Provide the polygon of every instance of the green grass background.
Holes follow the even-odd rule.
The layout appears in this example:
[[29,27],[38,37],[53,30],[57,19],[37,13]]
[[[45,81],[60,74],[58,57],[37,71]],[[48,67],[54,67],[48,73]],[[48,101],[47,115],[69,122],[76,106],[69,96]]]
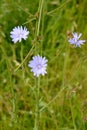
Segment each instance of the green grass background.
[[[38,53],[44,56],[48,59],[47,75],[43,77],[41,75],[40,82],[40,110],[42,110],[40,114],[40,130],[87,130],[87,42],[80,48],[75,47],[68,42],[68,37],[67,32],[75,32],[82,33],[82,39],[87,39],[87,0],[43,0],[43,3],[41,16],[40,27],[38,37],[36,35],[40,9],[39,8],[40,0],[0,0],[0,130],[33,130],[35,120],[34,116],[35,110],[35,78],[28,67],[28,63],[32,56],[38,54]],[[10,33],[15,26],[20,26],[22,25],[27,27],[30,32],[28,39],[25,42],[23,39],[22,43],[15,44],[11,42]],[[23,65],[16,72],[15,70],[21,63],[31,49],[34,44],[36,46],[30,54],[30,55],[25,61]],[[21,45],[22,47],[22,53],[21,50]]]

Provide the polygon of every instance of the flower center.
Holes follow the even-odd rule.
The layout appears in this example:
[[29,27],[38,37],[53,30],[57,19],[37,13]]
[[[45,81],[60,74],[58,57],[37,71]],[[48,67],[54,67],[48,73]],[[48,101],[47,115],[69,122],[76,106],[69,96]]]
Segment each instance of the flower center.
[[41,63],[40,65],[39,63],[37,66],[38,69],[41,69],[42,67]]
[[19,33],[19,36],[22,37],[23,35],[23,33]]

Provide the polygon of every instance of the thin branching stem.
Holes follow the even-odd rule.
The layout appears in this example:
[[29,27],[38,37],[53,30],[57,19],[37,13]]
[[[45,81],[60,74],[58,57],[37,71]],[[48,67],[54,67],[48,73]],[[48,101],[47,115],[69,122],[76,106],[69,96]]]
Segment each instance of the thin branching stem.
[[[36,94],[35,93],[36,97],[36,107],[35,110],[36,108],[35,115],[35,124],[34,128],[35,130],[39,130],[40,126],[40,114],[39,105],[39,101],[40,87],[40,77],[39,77],[35,79],[36,81],[36,92],[35,90]],[[37,37],[38,37],[40,32],[41,18],[42,11],[43,3],[44,0],[40,0],[38,11],[38,20],[36,24],[36,37],[35,35],[37,41]],[[37,54],[39,50],[36,49],[37,47],[36,45],[35,47],[35,53]],[[37,42],[38,44],[38,41]]]

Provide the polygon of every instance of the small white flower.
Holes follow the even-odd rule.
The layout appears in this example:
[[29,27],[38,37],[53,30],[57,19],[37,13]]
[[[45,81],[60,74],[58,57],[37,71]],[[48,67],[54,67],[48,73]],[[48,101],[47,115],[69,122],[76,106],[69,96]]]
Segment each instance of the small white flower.
[[22,26],[19,26],[14,28],[13,29],[10,33],[10,37],[11,37],[13,42],[15,43],[19,41],[20,43],[22,39],[26,40],[28,36],[29,32],[29,30],[28,32],[26,27],[23,28]]
[[44,57],[37,55],[36,57],[35,55],[28,65],[31,69],[31,71],[35,74],[33,75],[38,77],[41,73],[43,76],[48,72],[46,72],[46,68],[47,64],[46,64],[48,60]]
[[76,33],[72,33],[72,36],[74,36],[67,41],[70,42],[70,43],[75,45],[76,47],[80,47],[80,45],[81,45],[87,40],[79,40],[79,39],[82,35],[82,33],[79,34],[79,35]]

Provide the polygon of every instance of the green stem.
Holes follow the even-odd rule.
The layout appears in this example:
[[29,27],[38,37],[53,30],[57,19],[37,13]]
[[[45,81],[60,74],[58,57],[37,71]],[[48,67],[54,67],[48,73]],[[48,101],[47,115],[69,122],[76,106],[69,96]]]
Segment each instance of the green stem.
[[39,130],[40,122],[40,116],[39,103],[39,99],[40,95],[39,97],[40,91],[40,78],[39,76],[36,82],[37,86],[36,84],[36,105],[35,118],[35,130]]
[[32,47],[26,56],[21,63],[14,71],[16,72],[24,63],[30,55],[32,52],[35,46],[34,43]]
[[40,29],[41,17],[42,12],[43,2],[45,0],[41,0],[39,6],[39,16],[37,28],[36,36],[40,35],[39,34]]
[[[21,51],[20,51],[21,63],[23,62],[23,44],[21,42]],[[22,76],[24,80],[24,67],[22,63]]]
[[[42,9],[44,0],[40,0],[39,4],[38,13],[39,13],[38,20],[36,24],[36,31],[35,38],[38,44],[38,39],[40,30],[41,20],[42,14],[41,16],[42,12]],[[36,55],[39,49],[37,45],[35,47],[35,53]],[[41,49],[41,48],[40,47],[40,49]]]
[[[40,78],[39,76],[37,81],[37,77],[36,80],[36,89],[35,94],[36,102],[35,115],[35,123],[34,130],[39,130],[40,128],[40,114],[39,105],[39,101],[40,87]],[[41,16],[42,12],[43,2],[45,0],[40,0],[39,5],[38,11],[39,15],[38,20],[36,24],[36,32],[35,37],[38,44],[37,37],[39,36],[41,21]],[[35,52],[37,55],[38,50],[37,45],[35,47]]]

